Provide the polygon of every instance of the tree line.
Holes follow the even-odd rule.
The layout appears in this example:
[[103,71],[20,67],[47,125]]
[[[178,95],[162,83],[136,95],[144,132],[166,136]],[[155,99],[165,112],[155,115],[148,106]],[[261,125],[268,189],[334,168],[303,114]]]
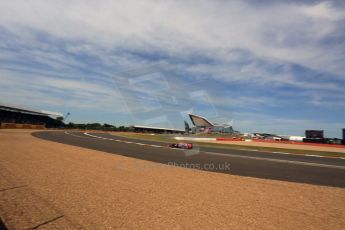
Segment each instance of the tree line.
[[104,124],[98,123],[90,123],[82,124],[84,123],[79,124],[71,122],[67,124],[66,123],[65,128],[72,129],[79,129],[94,130],[113,131],[133,131],[133,128],[131,127],[123,126],[119,126],[117,127],[113,125],[105,123]]

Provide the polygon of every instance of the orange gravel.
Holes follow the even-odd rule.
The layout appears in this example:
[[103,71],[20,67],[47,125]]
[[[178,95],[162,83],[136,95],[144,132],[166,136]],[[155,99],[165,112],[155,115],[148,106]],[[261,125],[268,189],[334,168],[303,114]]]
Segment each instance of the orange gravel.
[[108,229],[112,228],[135,229],[160,229],[164,228],[185,229],[337,229],[345,229],[345,189],[235,176],[172,167],[154,163],[42,140],[32,137],[30,131],[16,130],[0,130],[0,216],[9,229],[25,229],[29,228],[46,229]]

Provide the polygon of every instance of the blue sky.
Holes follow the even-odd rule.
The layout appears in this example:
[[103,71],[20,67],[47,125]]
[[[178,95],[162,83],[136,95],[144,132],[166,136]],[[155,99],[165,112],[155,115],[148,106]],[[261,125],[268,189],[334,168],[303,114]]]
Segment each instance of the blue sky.
[[188,112],[199,113],[216,122],[232,123],[235,129],[244,132],[271,132],[279,134],[303,135],[305,129],[324,129],[328,137],[341,137],[341,128],[345,128],[345,9],[343,1],[144,1],[12,1],[0,2],[0,102],[29,106],[35,108],[71,114],[70,122],[105,122],[117,125],[137,124],[183,128],[183,120]]

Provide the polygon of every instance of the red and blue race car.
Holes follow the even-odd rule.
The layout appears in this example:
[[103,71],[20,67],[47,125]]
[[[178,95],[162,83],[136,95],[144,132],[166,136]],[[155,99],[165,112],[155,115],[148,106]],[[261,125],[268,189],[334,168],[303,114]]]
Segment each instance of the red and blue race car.
[[187,149],[191,149],[193,148],[193,144],[191,143],[172,143],[167,145],[169,146],[167,147],[174,148]]

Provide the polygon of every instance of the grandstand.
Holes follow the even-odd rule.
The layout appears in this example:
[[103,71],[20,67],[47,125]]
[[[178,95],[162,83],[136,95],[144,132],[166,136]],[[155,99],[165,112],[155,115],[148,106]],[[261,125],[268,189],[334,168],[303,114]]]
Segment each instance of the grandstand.
[[192,122],[195,127],[192,128],[193,133],[237,133],[235,132],[230,124],[217,124],[210,121],[206,118],[198,115],[192,114],[188,114]]
[[167,128],[155,127],[147,126],[137,125],[132,126],[134,132],[150,133],[154,133],[163,134],[163,133],[168,134],[181,134],[185,133],[185,130],[175,129]]
[[63,115],[59,113],[50,112],[33,110],[33,109],[18,106],[2,103],[0,103],[0,127],[3,128],[55,128],[63,126]]

